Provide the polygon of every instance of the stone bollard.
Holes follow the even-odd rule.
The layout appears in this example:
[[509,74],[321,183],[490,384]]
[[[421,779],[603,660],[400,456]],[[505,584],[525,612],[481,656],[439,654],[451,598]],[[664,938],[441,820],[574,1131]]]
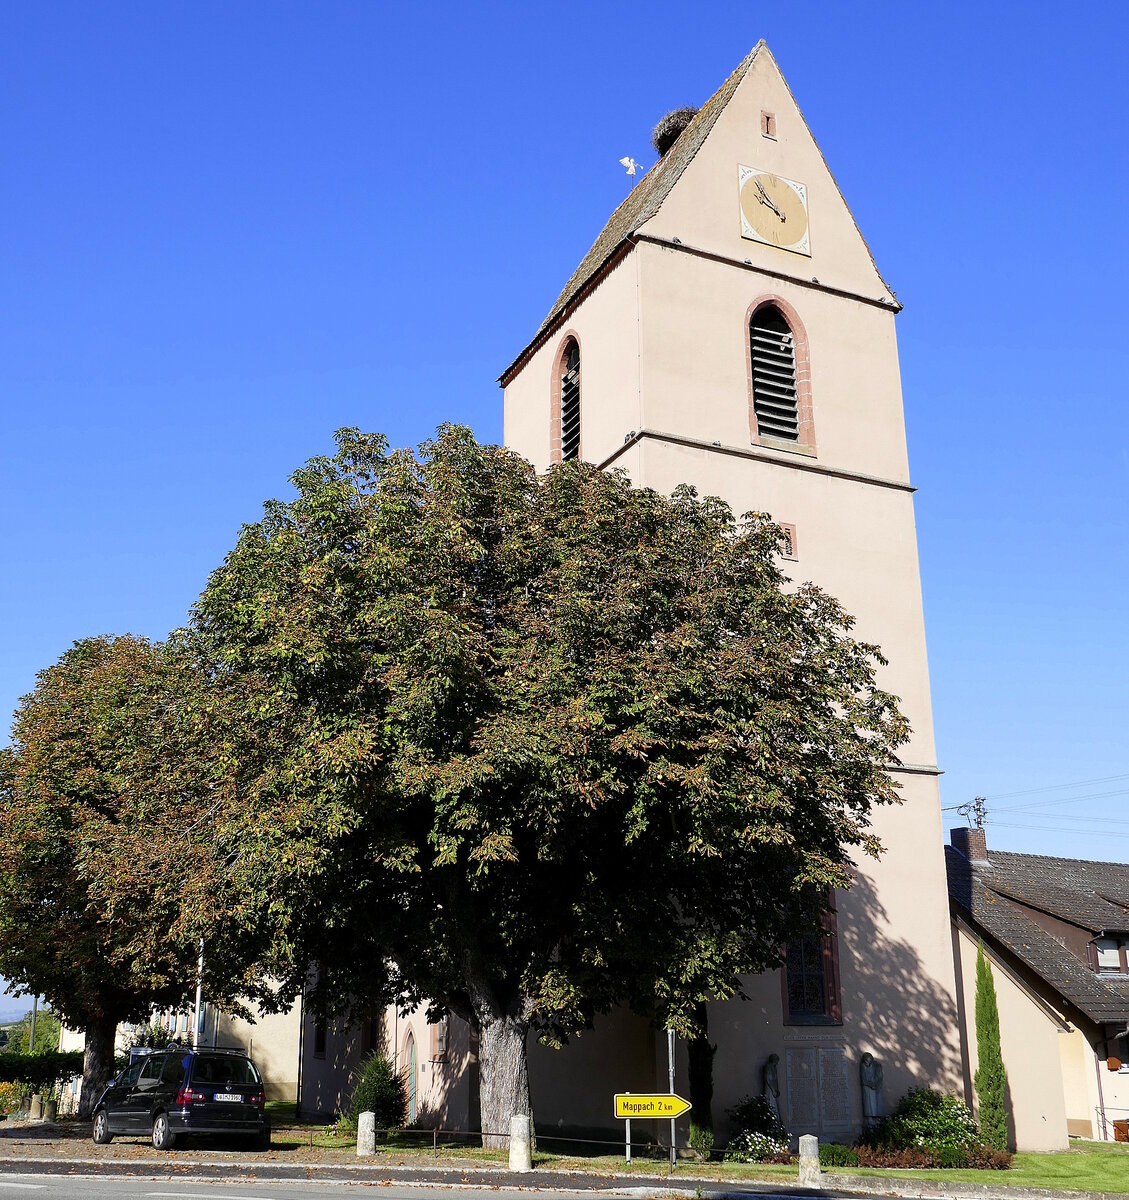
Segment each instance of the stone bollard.
[[52,1122],[57,1121],[58,1109],[57,1099],[51,1098],[44,1101],[43,1108],[43,1116],[45,1121]]
[[530,1117],[526,1115],[516,1115],[510,1118],[509,1169],[513,1172],[528,1172],[532,1170],[530,1127]]
[[41,1093],[33,1093],[30,1100],[29,1120],[41,1120],[43,1115],[43,1105]]
[[376,1152],[375,1114],[371,1111],[361,1112],[358,1119],[357,1150],[357,1156],[373,1156]]
[[799,1140],[799,1183],[800,1187],[820,1188],[822,1183],[820,1163],[818,1138],[813,1135],[802,1135]]

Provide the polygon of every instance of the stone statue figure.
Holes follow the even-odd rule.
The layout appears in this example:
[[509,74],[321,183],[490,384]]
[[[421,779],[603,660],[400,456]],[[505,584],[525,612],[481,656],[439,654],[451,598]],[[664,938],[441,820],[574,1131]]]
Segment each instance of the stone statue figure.
[[868,1051],[861,1058],[859,1068],[864,1124],[873,1125],[883,1118],[883,1069],[880,1062]]
[[779,1103],[780,1088],[778,1075],[779,1055],[773,1052],[767,1059],[762,1069],[762,1095],[769,1107],[779,1120],[780,1116]]

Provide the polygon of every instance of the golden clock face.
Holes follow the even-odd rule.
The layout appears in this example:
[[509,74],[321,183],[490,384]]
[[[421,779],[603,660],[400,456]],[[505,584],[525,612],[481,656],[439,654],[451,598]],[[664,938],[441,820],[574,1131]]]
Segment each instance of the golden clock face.
[[742,165],[739,169],[739,187],[742,237],[810,256],[810,246],[806,187],[801,183]]

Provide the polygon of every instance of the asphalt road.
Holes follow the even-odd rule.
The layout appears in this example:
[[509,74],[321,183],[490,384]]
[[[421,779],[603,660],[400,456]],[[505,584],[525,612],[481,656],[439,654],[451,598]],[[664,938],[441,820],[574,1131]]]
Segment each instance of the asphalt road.
[[[126,1197],[130,1200],[300,1200],[307,1197],[346,1197],[379,1195],[380,1200],[452,1200],[451,1188],[395,1185],[379,1182],[265,1180],[261,1181],[201,1180],[187,1178],[161,1179],[123,1176],[107,1177],[72,1175],[5,1173],[0,1179],[0,1200],[107,1200]],[[490,1188],[464,1185],[456,1187],[458,1200],[503,1200],[507,1197],[529,1198],[531,1191],[515,1187]],[[592,1200],[593,1193],[572,1193],[553,1190],[553,1200]],[[613,1194],[633,1198],[656,1194],[655,1189],[630,1187]],[[679,1188],[679,1195],[693,1196],[693,1191]]]

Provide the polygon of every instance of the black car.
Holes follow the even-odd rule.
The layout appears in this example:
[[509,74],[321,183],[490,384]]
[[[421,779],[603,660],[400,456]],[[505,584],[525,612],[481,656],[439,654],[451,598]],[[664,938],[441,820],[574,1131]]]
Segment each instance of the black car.
[[159,1150],[170,1150],[182,1134],[236,1134],[260,1147],[270,1147],[270,1125],[265,1110],[264,1084],[251,1060],[243,1052],[170,1046],[167,1050],[155,1051],[140,1057],[106,1087],[94,1106],[92,1131],[95,1144],[108,1144],[115,1135],[151,1134],[153,1146]]

